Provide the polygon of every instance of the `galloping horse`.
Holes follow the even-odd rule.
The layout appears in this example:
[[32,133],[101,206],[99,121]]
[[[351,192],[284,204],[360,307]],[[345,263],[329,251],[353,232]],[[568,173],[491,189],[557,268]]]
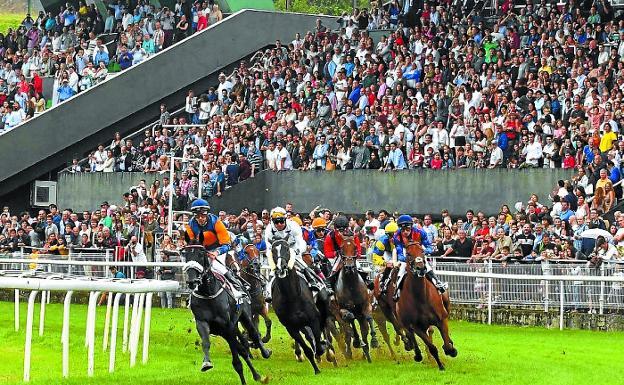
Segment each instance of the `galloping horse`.
[[437,349],[433,342],[428,330],[433,325],[439,330],[444,342],[443,348],[446,355],[455,357],[457,352],[449,335],[448,321],[450,306],[448,291],[442,296],[433,284],[425,278],[426,270],[422,247],[418,242],[411,242],[406,247],[406,275],[403,289],[396,308],[397,318],[406,331],[406,335],[414,347],[415,354],[414,359],[419,362],[423,359],[415,339],[414,333],[420,337],[428,348],[431,355],[436,361],[440,370],[444,370],[444,366],[440,360]]
[[194,315],[197,330],[202,340],[202,346],[204,357],[201,370],[206,371],[213,368],[213,364],[210,358],[210,334],[219,335],[227,341],[232,355],[232,364],[239,376],[242,384],[246,384],[240,357],[244,359],[252,374],[255,381],[267,382],[267,378],[260,375],[256,370],[251,362],[248,341],[243,336],[238,327],[239,322],[243,325],[252,340],[261,351],[263,358],[269,358],[272,352],[265,348],[251,318],[251,305],[246,302],[238,304],[224,286],[224,281],[215,275],[211,270],[211,260],[203,246],[189,246],[182,250],[182,254],[187,262],[184,271],[187,277],[188,286],[193,290],[190,299],[190,307]]
[[271,340],[271,334],[272,322],[268,314],[264,293],[264,288],[266,284],[266,280],[261,273],[261,266],[260,253],[256,246],[250,243],[243,248],[243,252],[245,257],[241,262],[241,269],[240,274],[241,278],[247,282],[250,286],[249,293],[251,300],[251,306],[253,317],[254,326],[259,330],[259,317],[261,316],[264,320],[266,329],[266,333],[262,340],[265,344]]
[[[287,241],[283,239],[276,239],[271,246],[271,255],[275,268],[275,278],[272,284],[273,307],[277,316],[297,345],[303,349],[305,355],[314,369],[315,374],[321,373],[314,356],[321,357],[325,350],[326,342],[322,340],[322,334],[325,328],[328,315],[327,298],[317,298],[316,302],[304,278],[300,276],[295,267],[295,254],[290,248]],[[335,361],[334,353],[329,345],[328,357],[330,361]],[[306,339],[310,345],[306,344]]]
[[[371,309],[370,296],[368,292],[367,285],[358,272],[356,262],[357,254],[357,250],[354,238],[349,236],[342,239],[341,252],[343,266],[339,273],[336,283],[336,291],[335,296],[340,309],[342,320],[352,327],[345,327],[345,334],[346,352],[347,358],[352,358],[351,343],[352,337],[354,337],[354,347],[361,347],[368,362],[371,362],[368,340],[369,326],[369,321],[371,318]],[[355,323],[356,318],[360,327],[361,335],[362,335],[360,340]]]
[[396,289],[396,282],[398,270],[395,267],[392,271],[386,291],[382,292],[381,274],[376,275],[374,282],[374,289],[373,293],[377,303],[377,307],[373,313],[373,315],[385,341],[389,348],[393,359],[395,355],[392,349],[386,327],[386,321],[390,323],[395,331],[396,335],[395,345],[398,345],[400,338],[404,343],[405,350],[409,351],[413,349],[411,341],[406,337],[396,316],[396,304],[393,299],[394,293]]

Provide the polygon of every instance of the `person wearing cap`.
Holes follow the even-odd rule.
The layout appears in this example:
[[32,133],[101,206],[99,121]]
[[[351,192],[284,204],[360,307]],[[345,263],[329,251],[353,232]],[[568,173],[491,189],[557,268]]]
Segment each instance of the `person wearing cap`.
[[396,250],[394,245],[393,236],[398,230],[398,226],[396,222],[392,221],[385,226],[384,233],[374,244],[372,250],[374,263],[379,266],[383,266],[384,268],[382,276],[380,280],[382,293],[386,293],[391,270],[394,267],[392,261],[397,258],[395,257]]
[[210,213],[210,207],[207,201],[200,199],[196,199],[191,206],[191,211],[193,215],[186,226],[184,236],[187,244],[201,244],[207,251],[207,256],[212,259],[211,270],[227,279],[231,286],[233,294],[238,301],[247,295],[245,289],[239,278],[228,268],[225,262],[226,253],[231,250],[231,237],[225,225],[218,216]]
[[[285,239],[288,243],[295,259],[294,264],[304,275],[311,290],[316,291],[321,291],[325,286],[323,282],[307,265],[302,258],[303,253],[307,251],[307,244],[303,237],[301,227],[292,220],[287,218],[287,213],[285,209],[281,207],[274,207],[270,213],[270,222],[267,226],[264,232],[264,239],[266,243],[268,262],[272,272],[276,267],[271,255],[272,251],[272,242],[276,239]],[[271,289],[275,276],[273,276],[267,286],[267,300],[271,301]]]
[[[325,237],[324,244],[324,253],[325,257],[333,261],[332,271],[328,279],[329,284],[335,289],[335,285],[340,271],[342,267],[342,259],[340,253],[340,251],[344,237],[353,236],[357,255],[354,257],[358,258],[363,254],[359,237],[354,235],[349,228],[349,222],[346,216],[340,215],[334,219],[334,229],[329,231]],[[360,272],[364,280],[370,288],[371,284],[367,274]]]
[[[397,280],[397,287],[393,300],[398,301],[406,273],[406,246],[411,242],[420,242],[426,254],[431,254],[433,250],[433,245],[429,242],[428,237],[425,231],[414,224],[414,221],[410,215],[403,214],[398,217],[397,222],[399,229],[393,236],[393,242],[396,249],[396,258],[393,262],[399,265],[399,270]],[[425,257],[425,263],[426,271],[425,276],[429,281],[433,283],[436,288],[440,293],[444,293],[448,288],[448,283],[444,282],[438,278],[429,263]]]
[[62,102],[70,98],[76,94],[76,91],[69,85],[69,81],[66,77],[62,82],[61,86],[57,89],[58,99],[59,102]]

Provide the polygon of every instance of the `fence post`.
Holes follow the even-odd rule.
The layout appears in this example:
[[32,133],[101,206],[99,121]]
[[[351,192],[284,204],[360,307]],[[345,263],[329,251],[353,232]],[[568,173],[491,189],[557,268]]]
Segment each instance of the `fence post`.
[[[549,310],[549,291],[550,281],[548,280],[543,280],[544,284],[543,289],[544,311],[546,314]],[[549,266],[547,270],[548,274],[546,275],[551,275],[550,271],[550,267]],[[547,263],[545,264],[549,265],[549,263],[547,260],[541,263]]]
[[563,330],[564,324],[564,302],[565,298],[564,287],[564,282],[562,279],[560,282],[560,318],[559,322],[560,330]]
[[[490,278],[488,278],[488,325],[490,325],[492,320],[492,294],[493,284],[493,280],[490,276]],[[492,274],[492,260],[488,260],[488,273]]]
[[[110,265],[107,264],[105,268],[104,276],[108,278],[110,273]],[[110,261],[110,249],[105,249],[106,254],[105,255],[106,262],[109,263]]]
[[[603,315],[604,311],[604,304],[605,286],[605,282],[601,280],[600,284],[600,288],[599,307],[599,314]],[[605,277],[605,265],[603,262],[600,266],[600,273],[601,277]]]
[[[67,261],[71,261],[73,260],[72,255],[73,257],[73,248],[71,247],[69,248],[68,257]],[[70,264],[68,265],[67,266],[67,274],[71,275],[72,273],[72,265]]]

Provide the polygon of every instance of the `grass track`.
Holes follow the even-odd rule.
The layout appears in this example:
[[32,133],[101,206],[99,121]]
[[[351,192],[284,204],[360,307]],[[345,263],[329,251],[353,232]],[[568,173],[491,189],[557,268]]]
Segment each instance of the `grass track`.
[[[414,363],[409,355],[401,350],[399,363],[391,361],[384,349],[374,351],[372,365],[360,360],[347,361],[339,354],[339,368],[334,368],[324,360],[320,366],[322,373],[314,377],[310,363],[296,363],[282,325],[274,326],[274,337],[268,345],[274,353],[270,360],[255,359],[255,365],[261,374],[269,375],[273,384],[459,384],[463,385],[504,384],[558,384],[624,384],[624,354],[622,348],[624,333],[569,330],[564,331],[533,328],[482,325],[463,322],[452,322],[451,334],[459,351],[458,358],[443,357],[447,370],[440,373],[432,362]],[[38,304],[35,310],[31,384],[160,385],[171,384],[239,384],[238,378],[231,367],[229,354],[222,339],[213,340],[212,358],[216,368],[206,374],[198,371],[202,356],[190,311],[185,309],[166,310],[154,308],[152,314],[150,361],[146,366],[139,364],[134,368],[129,368],[127,355],[121,353],[121,340],[119,336],[116,373],[108,375],[108,353],[102,352],[102,337],[105,308],[98,308],[96,336],[95,378],[86,377],[86,349],[84,345],[86,305],[73,305],[71,309],[70,352],[70,379],[61,381],[61,359],[60,332],[62,321],[62,305],[52,304],[46,308],[46,330],[43,337],[38,336]],[[21,384],[26,304],[22,304],[21,330],[17,334],[13,329],[13,303],[0,301],[0,384]],[[246,370],[247,382],[253,383],[250,373]],[[120,316],[120,329],[124,319]]]

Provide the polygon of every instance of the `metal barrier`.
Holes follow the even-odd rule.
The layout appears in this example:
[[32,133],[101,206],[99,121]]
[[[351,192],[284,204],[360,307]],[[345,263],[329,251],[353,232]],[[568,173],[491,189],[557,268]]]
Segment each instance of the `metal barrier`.
[[[624,263],[605,262],[599,268],[591,267],[586,262],[572,261],[544,261],[540,263],[522,264],[502,264],[489,261],[478,263],[432,261],[438,274],[449,282],[451,300],[458,304],[475,305],[480,308],[488,308],[488,323],[491,323],[493,308],[499,306],[536,309],[546,311],[557,310],[561,313],[560,328],[564,326],[564,312],[569,311],[587,311],[591,313],[618,312],[624,311]],[[83,254],[79,257],[62,258],[58,256],[42,255],[36,259],[13,256],[6,259],[0,259],[0,271],[10,264],[11,270],[28,271],[62,272],[66,275],[93,276],[108,276],[108,266],[113,265],[126,272],[129,278],[134,278],[139,270],[155,272],[162,267],[174,267],[178,269],[174,279],[180,283],[179,296],[188,291],[182,271],[185,262],[122,262],[110,260],[111,252],[96,254]],[[374,274],[376,270],[368,261],[362,260],[357,264]],[[263,255],[262,275],[268,276],[270,272]],[[160,278],[157,273],[153,278]]]

